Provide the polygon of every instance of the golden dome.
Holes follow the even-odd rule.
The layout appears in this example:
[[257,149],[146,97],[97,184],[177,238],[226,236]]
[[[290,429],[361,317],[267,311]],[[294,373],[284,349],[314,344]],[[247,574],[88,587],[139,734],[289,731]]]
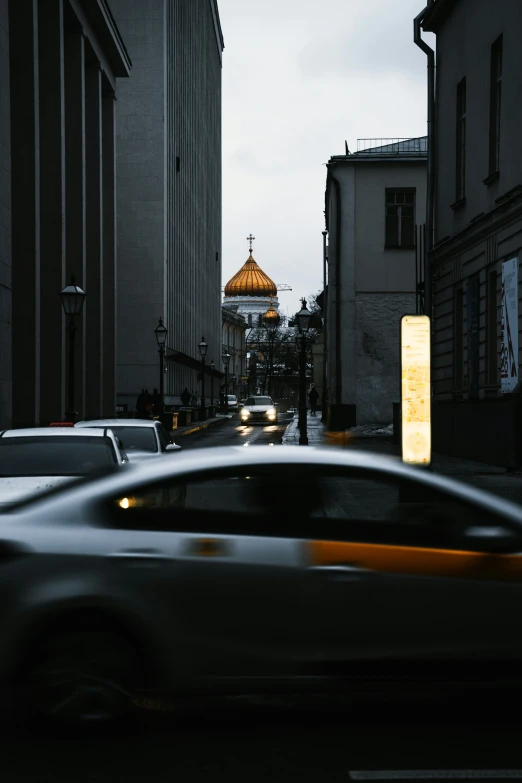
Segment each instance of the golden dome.
[[269,307],[265,314],[263,315],[263,319],[266,324],[270,326],[274,326],[279,324],[280,320],[280,315],[274,307],[271,298]]
[[249,296],[260,297],[277,296],[277,288],[275,284],[260,268],[252,255],[252,242],[254,238],[251,234],[247,239],[250,244],[249,249],[250,253],[249,257],[243,266],[229,281],[225,287],[225,296],[230,297]]

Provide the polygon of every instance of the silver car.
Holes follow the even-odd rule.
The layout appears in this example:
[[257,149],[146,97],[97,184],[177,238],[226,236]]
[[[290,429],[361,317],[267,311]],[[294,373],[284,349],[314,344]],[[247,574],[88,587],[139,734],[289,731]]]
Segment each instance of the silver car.
[[84,431],[75,430],[71,427],[50,427],[48,428],[25,428],[0,431],[0,507],[46,491],[56,486],[70,482],[79,477],[124,465],[127,461],[127,456],[119,439],[106,427],[100,427]]
[[353,687],[354,680],[397,675],[397,665],[405,665],[409,680],[438,677],[440,673],[480,671],[484,681],[508,676],[522,654],[522,633],[516,620],[522,600],[522,508],[496,496],[374,454],[288,447],[267,450],[256,446],[187,452],[185,459],[148,461],[99,480],[85,480],[24,503],[0,515],[0,685],[16,694],[16,705],[29,704],[36,712],[76,720],[102,720],[122,714],[136,692],[157,689],[178,693],[212,689],[247,692],[291,688]]
[[122,442],[131,462],[141,461],[148,458],[161,457],[168,453],[181,450],[181,447],[173,442],[169,433],[160,421],[143,419],[104,419],[102,420],[87,420],[76,423],[74,428],[93,428],[106,427],[111,429]]

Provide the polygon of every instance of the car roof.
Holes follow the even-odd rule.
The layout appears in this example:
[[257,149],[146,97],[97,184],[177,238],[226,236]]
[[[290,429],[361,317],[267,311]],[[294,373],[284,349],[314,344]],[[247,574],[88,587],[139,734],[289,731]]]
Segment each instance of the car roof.
[[87,420],[78,422],[75,424],[75,428],[110,427],[153,427],[156,425],[156,420],[140,419],[104,419],[100,420]]
[[522,509],[519,505],[491,493],[448,477],[436,474],[424,469],[407,465],[397,458],[354,449],[347,450],[322,447],[283,446],[272,449],[254,445],[246,449],[242,446],[217,447],[184,452],[183,461],[159,460],[149,460],[132,465],[132,473],[122,471],[98,478],[87,478],[62,489],[51,491],[52,496],[41,496],[22,501],[13,511],[31,511],[38,503],[55,502],[58,496],[67,504],[88,502],[98,495],[102,497],[113,492],[128,491],[130,481],[136,486],[171,477],[183,480],[184,474],[199,474],[203,478],[205,473],[237,468],[253,470],[271,466],[276,470],[283,465],[297,469],[304,467],[353,468],[375,474],[381,473],[383,478],[408,479],[435,490],[449,493],[464,502],[473,503],[491,513],[503,514],[522,527]]
[[101,427],[95,429],[91,429],[87,432],[80,430],[76,430],[72,427],[37,427],[33,428],[24,428],[7,430],[0,434],[0,437],[5,438],[30,437],[34,437],[57,436],[61,437],[80,436],[85,436],[102,437],[107,436],[107,430]]

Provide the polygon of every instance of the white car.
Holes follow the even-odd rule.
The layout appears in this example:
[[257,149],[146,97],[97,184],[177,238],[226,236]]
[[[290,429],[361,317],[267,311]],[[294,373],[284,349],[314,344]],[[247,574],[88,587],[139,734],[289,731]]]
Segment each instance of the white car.
[[237,412],[239,409],[239,403],[236,395],[233,395],[229,394],[228,396],[227,394],[228,400],[228,408],[229,412]]
[[181,450],[180,446],[174,443],[166,429],[158,420],[136,419],[106,419],[102,420],[82,421],[75,424],[75,429],[106,427],[111,429],[121,441],[130,461],[134,462],[156,457],[161,457],[168,453]]
[[266,447],[189,450],[182,460],[150,460],[98,479],[87,479],[21,503],[0,515],[0,692],[12,688],[16,707],[25,702],[51,716],[91,721],[120,714],[138,691],[272,693],[277,689],[342,688],[396,682],[398,687],[470,677],[474,686],[521,681],[522,633],[517,617],[522,603],[522,507],[486,492],[373,453],[294,447]]
[[72,481],[76,478],[96,472],[106,472],[112,467],[127,463],[127,457],[120,441],[106,426],[86,431],[75,430],[71,427],[53,427],[51,428],[30,428],[7,430],[0,433],[0,506],[5,506],[31,496]]
[[261,423],[266,424],[271,423],[276,424],[278,420],[277,407],[270,396],[253,396],[247,398],[240,412],[240,417],[242,422],[248,424]]

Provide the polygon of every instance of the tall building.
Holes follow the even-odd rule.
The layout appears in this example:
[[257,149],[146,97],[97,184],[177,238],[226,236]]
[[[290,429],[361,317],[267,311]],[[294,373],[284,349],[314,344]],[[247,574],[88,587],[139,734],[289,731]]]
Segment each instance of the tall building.
[[434,250],[431,255],[433,275],[433,449],[504,466],[513,461],[522,463],[520,359],[520,266],[522,253],[522,161],[520,157],[520,129],[522,122],[522,53],[518,38],[522,25],[522,4],[517,0],[493,4],[487,0],[436,0],[425,12],[422,29],[436,33],[435,168]]
[[118,76],[123,84],[131,69],[130,59],[106,0],[0,0],[0,427],[45,425],[63,419],[71,374],[66,351],[66,321],[58,292],[72,279],[87,293],[82,313],[77,319],[74,404],[79,416],[114,415],[115,403],[115,278],[116,260],[115,225],[115,102]]
[[184,388],[197,389],[200,364],[198,345],[203,335],[209,346],[206,359],[219,363],[221,348],[221,76],[223,43],[216,0],[110,0],[113,12],[127,44],[134,66],[130,80],[121,84],[117,106],[118,128],[117,134],[118,276],[118,329],[117,387],[119,403],[132,407],[141,388],[159,386],[159,362],[154,330],[161,316],[167,328],[165,394],[178,395]]
[[326,226],[328,233],[328,267],[326,347],[328,420],[331,428],[344,428],[359,424],[392,422],[393,403],[400,399],[400,360],[399,337],[401,315],[416,311],[417,282],[416,269],[416,222],[425,215],[427,142],[425,137],[412,139],[388,140],[358,140],[358,152],[333,157],[329,160],[326,187]]

